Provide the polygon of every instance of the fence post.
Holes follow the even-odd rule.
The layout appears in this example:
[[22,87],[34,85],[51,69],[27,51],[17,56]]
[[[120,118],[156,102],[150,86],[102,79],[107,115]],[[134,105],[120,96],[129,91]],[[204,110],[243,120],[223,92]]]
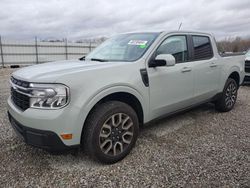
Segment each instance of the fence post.
[[35,50],[36,60],[36,64],[40,63],[38,61],[38,48],[37,41],[37,37],[35,37]]
[[2,64],[2,68],[4,68],[4,61],[3,52],[2,43],[2,39],[0,35],[0,46],[1,58]]
[[89,48],[89,52],[93,51],[92,50],[92,44],[90,40]]
[[65,50],[66,56],[66,60],[68,60],[68,49],[67,38],[65,38]]

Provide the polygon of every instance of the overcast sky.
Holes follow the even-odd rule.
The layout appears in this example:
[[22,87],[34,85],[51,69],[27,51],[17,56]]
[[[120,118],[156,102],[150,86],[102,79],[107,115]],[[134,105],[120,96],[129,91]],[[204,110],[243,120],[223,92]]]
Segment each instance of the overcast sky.
[[219,39],[230,36],[250,36],[250,0],[155,0],[58,0],[0,0],[0,33],[3,37],[25,39],[32,38],[37,35],[40,38],[66,38],[74,39],[89,38],[101,36],[110,36],[118,33],[134,31],[150,31],[177,30],[180,23],[183,22],[181,30],[195,30],[211,32]]

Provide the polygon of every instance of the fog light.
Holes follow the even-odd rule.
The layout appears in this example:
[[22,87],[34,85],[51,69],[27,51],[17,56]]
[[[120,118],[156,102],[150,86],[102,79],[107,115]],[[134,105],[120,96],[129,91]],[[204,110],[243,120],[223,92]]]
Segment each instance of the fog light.
[[69,140],[73,138],[73,135],[71,134],[61,134],[62,139],[67,140]]

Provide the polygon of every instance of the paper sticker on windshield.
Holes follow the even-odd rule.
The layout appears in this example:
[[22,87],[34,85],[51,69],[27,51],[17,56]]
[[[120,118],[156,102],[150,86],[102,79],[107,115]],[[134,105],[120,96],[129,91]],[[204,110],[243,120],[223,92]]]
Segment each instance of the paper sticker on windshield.
[[144,48],[146,48],[146,45],[140,45],[139,47],[143,49]]
[[132,45],[145,46],[146,45],[148,41],[140,40],[130,40],[128,43],[128,45]]

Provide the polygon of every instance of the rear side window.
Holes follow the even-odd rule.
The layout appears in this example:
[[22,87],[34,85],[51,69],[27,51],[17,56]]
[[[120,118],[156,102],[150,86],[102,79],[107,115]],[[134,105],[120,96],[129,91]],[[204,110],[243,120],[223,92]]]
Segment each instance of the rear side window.
[[194,60],[198,60],[209,59],[213,57],[213,53],[211,43],[209,37],[205,36],[192,36],[194,47]]

